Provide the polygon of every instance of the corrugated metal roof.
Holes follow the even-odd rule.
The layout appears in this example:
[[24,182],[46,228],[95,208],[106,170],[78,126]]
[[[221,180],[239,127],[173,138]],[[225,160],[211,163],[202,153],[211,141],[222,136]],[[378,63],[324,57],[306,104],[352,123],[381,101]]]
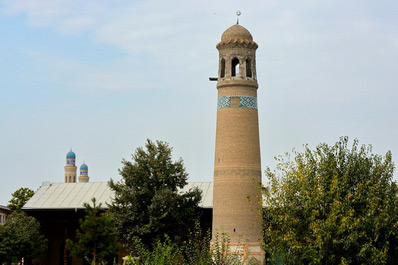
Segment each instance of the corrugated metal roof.
[[1,205],[0,206],[0,210],[7,211],[11,211],[8,207]]
[[[79,209],[84,208],[83,204],[86,202],[91,202],[91,198],[96,198],[97,203],[102,203],[102,208],[108,208],[106,203],[110,203],[112,198],[113,192],[109,187],[107,182],[70,183],[54,183],[44,182],[43,184],[26,204],[23,208],[25,210],[40,210]],[[212,208],[213,204],[213,182],[190,182],[180,191],[185,192],[194,187],[197,187],[203,191],[203,197],[200,206],[203,208]]]
[[202,200],[199,206],[203,208],[212,208],[213,206],[213,183],[211,182],[190,182],[180,191],[185,192],[189,191],[188,190],[193,188],[194,187],[198,187],[201,191],[202,189]]

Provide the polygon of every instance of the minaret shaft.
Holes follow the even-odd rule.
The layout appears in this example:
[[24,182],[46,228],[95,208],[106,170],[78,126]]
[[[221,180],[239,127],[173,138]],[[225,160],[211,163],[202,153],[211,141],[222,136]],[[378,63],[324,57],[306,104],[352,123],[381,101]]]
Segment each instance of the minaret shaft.
[[[240,241],[257,242],[261,237],[260,216],[261,204],[259,204],[260,197],[261,171],[261,166],[257,109],[240,107],[237,102],[234,107],[234,99],[240,102],[240,98],[235,95],[231,99],[231,107],[218,109],[217,116],[216,148],[215,153],[214,176],[213,219],[213,229],[226,231],[231,238],[231,242]],[[219,95],[232,95],[235,93],[228,93],[229,88],[219,88]],[[255,95],[257,93],[253,92],[247,94]]]

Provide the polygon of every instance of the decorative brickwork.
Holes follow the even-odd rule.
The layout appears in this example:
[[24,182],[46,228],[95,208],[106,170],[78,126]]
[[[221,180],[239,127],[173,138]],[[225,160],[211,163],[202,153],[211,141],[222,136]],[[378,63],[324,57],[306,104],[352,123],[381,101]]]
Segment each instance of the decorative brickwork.
[[261,170],[249,169],[218,169],[214,171],[214,175],[215,177],[224,176],[261,176]]

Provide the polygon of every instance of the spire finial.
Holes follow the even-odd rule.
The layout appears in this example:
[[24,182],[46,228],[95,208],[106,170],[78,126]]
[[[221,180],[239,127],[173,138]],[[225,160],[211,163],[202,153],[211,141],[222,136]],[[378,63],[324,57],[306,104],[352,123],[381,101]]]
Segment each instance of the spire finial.
[[236,11],[237,19],[237,24],[239,24],[239,17],[241,14],[242,13],[238,10]]

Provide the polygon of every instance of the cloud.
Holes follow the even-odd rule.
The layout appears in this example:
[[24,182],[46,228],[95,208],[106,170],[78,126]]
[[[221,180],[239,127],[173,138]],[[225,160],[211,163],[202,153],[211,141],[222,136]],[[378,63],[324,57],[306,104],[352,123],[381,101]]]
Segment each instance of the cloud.
[[27,23],[31,26],[36,27],[50,27],[62,33],[73,34],[80,34],[95,29],[100,23],[100,19],[105,17],[107,13],[109,13],[110,1],[88,1],[66,0],[54,0],[50,1],[44,0],[37,0],[33,1],[27,0],[4,0],[2,4],[2,13],[9,15],[14,15],[23,14],[26,18]]
[[[137,1],[133,2],[85,1],[51,1],[41,0],[32,2],[24,0],[9,1],[5,0],[1,11],[10,15],[24,14],[27,22],[31,27],[46,27],[66,35],[81,35],[98,43],[119,49],[124,55],[122,61],[104,59],[102,64],[74,60],[58,54],[53,54],[49,51],[37,51],[42,54],[36,58],[46,66],[45,60],[56,60],[55,66],[48,70],[53,73],[52,78],[64,76],[68,76],[66,83],[72,85],[73,80],[77,80],[79,87],[94,87],[98,89],[131,88],[139,83],[163,86],[167,83],[174,83],[174,78],[185,79],[183,83],[188,82],[193,73],[205,72],[201,74],[205,78],[216,72],[216,63],[209,72],[209,63],[217,54],[214,46],[218,39],[213,37],[218,35],[212,25],[221,15],[214,15],[212,10],[217,10],[219,6],[208,1],[189,3],[185,1]],[[208,34],[213,30],[215,34]],[[114,82],[109,81],[114,78]]]
[[9,15],[24,14],[29,26],[48,27],[62,34],[82,35],[94,43],[118,49],[122,55],[117,58],[105,58],[101,61],[89,62],[45,51],[39,51],[35,60],[47,66],[50,78],[60,80],[77,91],[97,91],[132,90],[151,87],[184,91],[200,89],[197,81],[217,73],[217,53],[215,46],[223,30],[234,23],[236,9],[242,9],[241,24],[247,26],[260,46],[257,57],[260,86],[268,86],[268,93],[283,95],[290,102],[301,101],[310,104],[330,104],[375,99],[391,104],[395,95],[392,88],[396,82],[395,73],[398,67],[398,34],[397,19],[393,11],[397,9],[397,4],[356,1],[251,1],[243,3],[239,1],[184,1],[180,0],[122,1],[88,0],[84,1],[70,0],[36,0],[4,0],[1,9]]
[[[397,30],[379,17],[385,11],[375,4],[361,4],[357,1],[347,3],[330,1],[321,2],[308,0],[298,3],[294,1],[279,2],[275,1],[253,1],[244,5],[238,1],[221,1],[216,3],[209,1],[133,1],[117,2],[113,1],[41,0],[34,1],[24,0],[5,0],[3,4],[3,11],[9,14],[25,14],[29,25],[53,28],[62,34],[78,35],[84,33],[94,42],[115,47],[123,53],[123,59],[104,59],[103,63],[78,61],[73,62],[68,58],[42,51],[45,57],[37,60],[45,60],[50,57],[57,57],[59,67],[49,70],[55,73],[59,71],[59,76],[68,73],[68,83],[75,87],[95,88],[100,90],[133,89],[136,84],[149,84],[162,86],[179,81],[173,89],[183,89],[181,84],[189,83],[192,75],[209,76],[217,72],[215,61],[218,52],[214,48],[222,31],[235,21],[235,9],[242,9],[241,22],[249,24],[249,28],[260,45],[258,56],[258,66],[267,69],[269,75],[275,74],[280,86],[285,83],[289,87],[293,82],[297,89],[293,93],[302,90],[313,90],[312,85],[323,86],[315,93],[323,93],[335,85],[337,90],[348,91],[345,87],[359,85],[359,74],[374,70],[374,65],[386,72],[391,72],[391,54],[395,59],[397,55]],[[397,22],[388,12],[383,14],[388,22]],[[373,79],[364,85],[372,87],[381,80]],[[334,80],[325,84],[323,80]],[[348,99],[354,96],[355,92]]]
[[2,2],[3,6],[3,12],[7,14],[14,15],[22,13],[26,16],[28,23],[34,26],[50,26],[56,24],[66,16],[75,15],[78,9],[72,9],[73,3],[75,1],[70,1],[56,0],[52,1],[40,0],[35,1],[23,0],[6,0]]
[[131,65],[134,65],[131,58],[127,56],[120,58],[116,58],[110,61],[95,63],[81,61],[56,55],[43,51],[32,51],[26,54],[29,58],[33,59],[40,70],[41,76],[35,77],[41,79],[47,83],[60,84],[65,88],[76,93],[80,93],[89,94],[106,92],[118,90],[136,90],[153,88],[159,84],[148,80],[147,76],[141,74],[137,71],[132,70]]

